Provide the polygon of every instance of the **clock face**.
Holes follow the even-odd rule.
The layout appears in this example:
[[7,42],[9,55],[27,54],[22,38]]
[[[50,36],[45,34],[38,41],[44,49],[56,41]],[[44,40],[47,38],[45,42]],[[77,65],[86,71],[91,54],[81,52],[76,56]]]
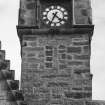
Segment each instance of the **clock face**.
[[58,27],[66,23],[68,19],[68,13],[63,7],[59,6],[50,6],[50,7],[45,9],[45,10],[42,14],[43,18],[42,16],[44,22],[46,22],[44,23],[53,27]]

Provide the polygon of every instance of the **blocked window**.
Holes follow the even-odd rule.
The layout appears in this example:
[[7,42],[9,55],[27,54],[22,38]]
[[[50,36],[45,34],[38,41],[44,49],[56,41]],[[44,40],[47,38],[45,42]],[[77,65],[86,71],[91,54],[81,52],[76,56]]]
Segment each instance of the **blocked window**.
[[45,46],[45,67],[48,68],[52,68],[53,66],[53,55],[54,51],[53,50],[53,46]]

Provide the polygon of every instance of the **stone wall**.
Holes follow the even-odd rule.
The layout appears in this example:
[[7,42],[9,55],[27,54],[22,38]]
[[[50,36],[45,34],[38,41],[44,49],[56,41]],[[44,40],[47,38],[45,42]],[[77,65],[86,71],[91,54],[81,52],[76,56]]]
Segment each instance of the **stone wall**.
[[81,100],[85,99],[86,100],[91,99],[92,95],[92,76],[90,72],[90,45],[89,38],[88,34],[81,34],[77,35],[76,34],[72,35],[23,35],[22,46],[22,61],[21,88],[22,88],[24,92],[25,100],[30,103],[30,105],[34,105],[36,101],[38,105],[42,103],[44,104],[49,103],[50,105],[53,101],[58,103],[64,100],[64,99],[69,100],[75,99],[77,100]]

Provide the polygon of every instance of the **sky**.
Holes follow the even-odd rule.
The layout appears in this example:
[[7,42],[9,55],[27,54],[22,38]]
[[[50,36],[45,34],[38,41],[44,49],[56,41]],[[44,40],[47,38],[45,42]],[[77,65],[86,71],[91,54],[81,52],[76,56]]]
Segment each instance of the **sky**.
[[[93,23],[95,26],[94,34],[92,38],[91,49],[91,71],[93,75],[93,99],[96,100],[105,100],[105,0],[91,0],[92,4]],[[2,43],[2,50],[6,50],[6,59],[11,61],[11,70],[15,70],[15,78],[19,80],[20,80],[21,66],[20,46],[19,37],[18,39],[17,33],[16,26],[18,23],[18,14],[19,4],[19,0],[0,0],[0,40]]]

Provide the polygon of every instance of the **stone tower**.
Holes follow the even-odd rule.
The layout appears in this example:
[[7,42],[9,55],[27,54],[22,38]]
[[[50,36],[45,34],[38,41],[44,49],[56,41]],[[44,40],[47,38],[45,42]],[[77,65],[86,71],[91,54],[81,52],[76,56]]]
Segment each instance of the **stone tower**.
[[91,44],[91,40],[93,33],[94,27],[92,24],[91,5],[90,0],[20,0],[19,19],[17,29],[21,45],[21,55],[22,59],[21,78],[21,88],[23,92],[25,100],[30,105],[72,105],[76,104],[80,105],[84,105],[84,101],[92,100],[92,75],[90,71],[90,60]]

